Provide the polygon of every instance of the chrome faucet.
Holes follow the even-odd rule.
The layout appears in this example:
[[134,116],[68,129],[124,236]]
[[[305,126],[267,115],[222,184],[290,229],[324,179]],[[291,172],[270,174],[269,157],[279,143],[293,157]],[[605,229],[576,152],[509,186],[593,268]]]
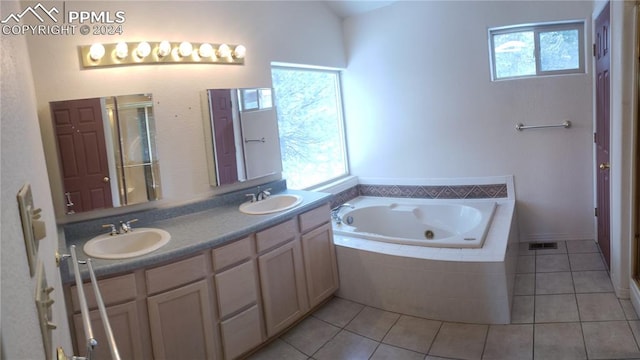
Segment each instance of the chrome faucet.
[[335,221],[338,225],[342,223],[342,218],[339,214],[340,210],[344,207],[348,207],[352,209],[356,207],[348,203],[344,203],[344,204],[339,205],[331,209],[331,219]]
[[271,188],[269,188],[258,192],[256,196],[256,201],[259,201],[267,199],[271,194],[270,192]]
[[129,232],[133,230],[131,224],[139,220],[137,219],[131,219],[133,220],[125,221],[127,222],[121,221],[119,223],[119,227],[117,227],[113,224],[107,224],[101,226],[104,228],[108,228],[110,229],[109,234],[112,236],[118,235],[120,234]]

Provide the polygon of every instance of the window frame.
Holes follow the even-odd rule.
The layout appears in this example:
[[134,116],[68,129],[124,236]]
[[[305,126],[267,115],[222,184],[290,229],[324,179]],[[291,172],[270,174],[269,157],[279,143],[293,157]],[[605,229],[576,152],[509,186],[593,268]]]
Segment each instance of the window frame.
[[[497,81],[555,75],[572,74],[582,74],[586,73],[585,62],[586,55],[585,38],[585,20],[571,20],[569,21],[553,22],[517,25],[501,27],[497,27],[488,29],[488,39],[490,56],[491,76],[492,81]],[[494,40],[493,36],[519,32],[533,32],[534,40],[534,51],[536,74],[513,76],[497,77]],[[579,55],[578,68],[573,69],[551,70],[541,70],[540,43],[540,34],[543,33],[564,30],[578,30],[578,53]]]
[[[345,114],[343,87],[343,69],[327,67],[305,65],[276,62],[272,62],[270,68],[271,73],[275,69],[316,72],[331,73],[336,76],[336,101],[339,119],[338,118],[339,129],[341,140],[341,146],[343,150],[344,162],[344,172],[339,175],[314,184],[299,190],[307,190],[312,191],[315,189],[322,188],[328,185],[342,180],[351,176],[349,156],[347,144],[347,134]],[[271,84],[274,91],[274,97],[278,95],[275,92],[275,85]],[[276,105],[274,100],[274,107]],[[273,83],[273,74],[272,81]]]

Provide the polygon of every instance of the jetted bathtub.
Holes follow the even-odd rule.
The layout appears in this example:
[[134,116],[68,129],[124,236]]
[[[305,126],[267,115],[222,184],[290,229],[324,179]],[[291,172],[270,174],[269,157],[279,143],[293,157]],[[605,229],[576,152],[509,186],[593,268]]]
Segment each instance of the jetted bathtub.
[[358,200],[358,207],[353,209],[343,208],[339,214],[342,220],[340,224],[334,225],[334,233],[344,235],[351,235],[377,241],[422,246],[457,248],[482,248],[496,205],[495,201],[482,201],[459,203],[435,202],[428,204],[416,200],[373,198]]
[[333,228],[340,278],[339,297],[389,311],[436,320],[488,324],[509,324],[518,251],[518,234],[514,199],[440,200],[373,197],[359,197],[348,202],[355,208],[345,207],[339,210],[340,222],[334,221]]

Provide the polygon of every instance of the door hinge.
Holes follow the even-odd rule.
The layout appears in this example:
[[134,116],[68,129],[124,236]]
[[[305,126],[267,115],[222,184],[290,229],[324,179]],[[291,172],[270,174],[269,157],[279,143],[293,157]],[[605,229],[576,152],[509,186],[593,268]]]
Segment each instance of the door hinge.
[[592,48],[592,56],[595,57],[596,57],[596,45],[597,44],[593,43]]
[[595,131],[593,134],[593,139],[594,143],[597,143],[597,134]]
[[596,208],[598,207],[594,208],[594,213],[595,217],[598,217],[598,208]]

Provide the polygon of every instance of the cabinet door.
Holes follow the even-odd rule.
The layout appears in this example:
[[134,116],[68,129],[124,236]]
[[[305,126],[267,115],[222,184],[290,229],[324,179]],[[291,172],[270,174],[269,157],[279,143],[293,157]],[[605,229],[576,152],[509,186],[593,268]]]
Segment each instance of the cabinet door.
[[304,268],[303,267],[301,249],[299,240],[295,240],[263,255],[258,258],[261,286],[263,298],[263,308],[267,333],[270,338],[294,322],[304,314],[308,308],[308,303],[305,292]]
[[209,288],[205,279],[195,283],[152,296],[147,299],[148,303],[149,318],[154,357],[156,359],[215,359],[213,319],[211,314]]
[[[144,358],[140,324],[138,317],[138,310],[135,302],[129,302],[123,304],[111,306],[106,308],[107,313],[111,327],[121,359],[139,359]],[[93,332],[98,344],[94,349],[92,353],[92,359],[112,359],[112,358],[103,323],[98,310],[94,310],[89,313]],[[87,346],[87,338],[85,334],[81,314],[74,314],[74,320],[75,332],[78,345],[78,355],[86,356]]]
[[311,308],[315,306],[330,296],[338,289],[339,283],[338,272],[335,251],[335,247],[333,241],[331,224],[328,223],[306,234],[302,235],[302,245],[306,276],[306,281],[309,300]]

